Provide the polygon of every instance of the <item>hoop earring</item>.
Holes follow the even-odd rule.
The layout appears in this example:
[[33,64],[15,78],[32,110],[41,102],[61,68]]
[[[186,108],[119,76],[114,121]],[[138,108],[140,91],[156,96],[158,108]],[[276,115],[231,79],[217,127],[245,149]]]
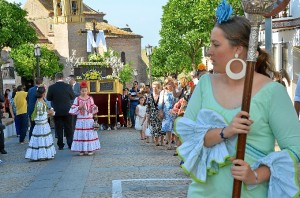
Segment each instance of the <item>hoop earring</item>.
[[[246,72],[246,62],[243,60],[239,58],[238,59],[238,54],[235,54],[235,58],[231,59],[226,65],[226,73],[228,76],[230,78],[234,80],[238,80],[244,77]],[[232,72],[230,67],[232,63],[233,62],[235,61],[237,61],[241,62],[243,68],[242,69],[239,73],[234,73]]]

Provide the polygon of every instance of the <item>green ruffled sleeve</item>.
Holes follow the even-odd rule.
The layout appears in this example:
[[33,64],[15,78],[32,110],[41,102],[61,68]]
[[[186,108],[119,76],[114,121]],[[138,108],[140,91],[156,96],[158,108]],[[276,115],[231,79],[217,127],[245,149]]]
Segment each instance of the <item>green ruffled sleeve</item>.
[[285,88],[280,83],[276,83],[268,94],[270,96],[269,101],[270,101],[268,118],[269,126],[275,137],[281,150],[280,152],[274,152],[269,154],[265,157],[260,159],[252,165],[253,169],[258,168],[262,163],[270,168],[271,172],[269,183],[268,197],[299,197],[300,191],[298,180],[298,164],[300,160],[300,123],[299,121],[291,100]]
[[290,150],[294,155],[295,160],[298,162],[300,161],[300,123],[299,121],[291,100],[285,88],[279,84],[277,85],[270,91],[271,97],[269,109],[269,124],[272,131],[276,139],[281,150],[286,149]]

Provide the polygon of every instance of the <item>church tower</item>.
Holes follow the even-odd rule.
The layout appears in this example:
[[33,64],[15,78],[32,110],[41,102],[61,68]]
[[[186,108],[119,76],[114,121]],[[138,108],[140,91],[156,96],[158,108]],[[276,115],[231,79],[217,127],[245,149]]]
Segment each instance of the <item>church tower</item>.
[[[83,0],[53,0],[53,7],[54,13],[53,20],[53,24],[54,42],[55,48],[62,57],[61,61],[62,60],[65,60],[71,56],[74,50],[76,50],[76,57],[80,57],[87,58],[86,45],[87,47],[86,41],[86,37],[77,33],[81,30],[85,30],[85,18],[83,12]],[[70,68],[64,68],[64,74],[68,76],[71,72]],[[64,61],[63,64],[66,65]]]
[[83,4],[82,0],[53,0],[54,19],[54,23],[66,23],[64,22],[70,23],[75,22],[73,23],[84,22],[83,8]]

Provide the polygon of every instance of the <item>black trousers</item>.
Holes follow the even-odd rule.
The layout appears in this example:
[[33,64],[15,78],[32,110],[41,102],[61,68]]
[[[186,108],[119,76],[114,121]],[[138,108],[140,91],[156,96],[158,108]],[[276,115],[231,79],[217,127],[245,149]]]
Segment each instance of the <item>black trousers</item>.
[[128,108],[123,108],[125,109],[122,109],[124,121],[124,125],[126,128],[127,124],[127,120],[128,116],[127,118],[128,110]]
[[4,133],[2,129],[0,132],[0,151],[5,149],[4,140]]
[[35,121],[33,121],[31,120],[31,116],[29,117],[30,121],[30,125],[29,136],[29,141],[31,139],[32,133],[35,125]]
[[72,143],[73,139],[73,133],[74,135],[73,126],[72,115],[68,115],[64,116],[54,116],[55,130],[55,131],[57,135],[57,144],[59,148],[63,148],[65,144],[64,143],[63,141],[64,133],[66,138],[68,147],[71,148]]

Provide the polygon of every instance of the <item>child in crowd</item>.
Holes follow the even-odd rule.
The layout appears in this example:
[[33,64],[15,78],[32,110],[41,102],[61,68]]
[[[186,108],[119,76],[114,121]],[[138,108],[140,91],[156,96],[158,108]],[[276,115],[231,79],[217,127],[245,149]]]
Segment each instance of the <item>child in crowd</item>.
[[145,136],[142,125],[143,125],[143,121],[146,114],[145,98],[144,97],[140,97],[139,99],[139,103],[136,108],[135,111],[136,116],[135,121],[135,129],[140,131],[141,140],[144,140],[145,138]]
[[98,136],[97,131],[94,130],[93,125],[94,125],[93,114],[96,114],[98,111],[98,107],[94,103],[93,98],[88,95],[87,83],[84,81],[80,83],[80,96],[76,97],[73,104],[70,109],[69,113],[73,115],[77,115],[77,117],[71,150],[75,152],[80,152],[79,155],[81,156],[85,154],[88,155],[93,155],[95,150],[100,150],[100,144]]
[[36,124],[35,124],[29,144],[29,147],[26,152],[25,157],[27,159],[29,159],[33,161],[42,160],[53,159],[55,154],[56,154],[55,148],[53,143],[53,139],[48,121],[48,116],[52,116],[55,114],[54,113],[53,109],[48,110],[47,105],[44,100],[45,95],[46,91],[45,87],[38,87],[36,94],[37,99],[31,119],[35,121]]

